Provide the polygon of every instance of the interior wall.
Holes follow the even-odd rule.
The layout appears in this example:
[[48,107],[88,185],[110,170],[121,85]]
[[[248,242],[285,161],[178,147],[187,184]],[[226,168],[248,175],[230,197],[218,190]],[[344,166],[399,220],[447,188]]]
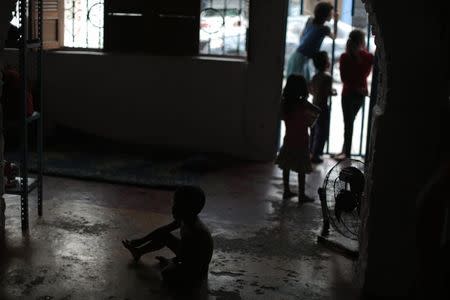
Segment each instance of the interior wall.
[[[445,9],[417,4],[407,5],[385,1],[366,1],[371,20],[377,27],[377,45],[381,51],[381,79],[378,102],[374,109],[374,117],[369,162],[367,200],[362,207],[363,223],[361,242],[361,261],[364,295],[371,299],[394,297],[401,299],[412,299],[417,291],[417,281],[420,276],[417,234],[417,201],[420,194],[444,158],[448,156],[444,146],[450,134],[444,125],[448,119],[448,97],[443,91],[447,90],[447,81],[444,72],[449,53],[441,53],[440,20],[439,12]],[[414,30],[407,30],[398,24],[406,15],[409,20],[414,20]],[[404,47],[413,43],[414,47]]]
[[246,63],[205,61],[189,58],[156,57],[139,55],[101,55],[58,53],[49,53],[45,59],[45,85],[46,117],[62,124],[101,136],[132,143],[174,146],[210,151],[221,151],[238,154],[245,144],[242,135],[242,101],[245,97]]
[[[253,1],[250,6],[249,60],[196,57],[161,57],[142,54],[119,54],[59,51],[46,53],[44,60],[44,84],[45,118],[48,124],[53,122],[112,139],[139,144],[181,147],[203,152],[221,152],[256,160],[272,160],[276,152],[278,129],[278,114],[279,96],[281,92],[284,49],[285,23],[287,8],[287,1],[270,0],[266,1]],[[13,62],[16,55],[13,50],[8,57]]]

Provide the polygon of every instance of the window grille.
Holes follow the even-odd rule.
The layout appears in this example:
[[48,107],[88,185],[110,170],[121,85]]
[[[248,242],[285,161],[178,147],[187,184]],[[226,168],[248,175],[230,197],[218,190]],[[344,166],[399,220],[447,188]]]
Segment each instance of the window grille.
[[200,25],[200,54],[228,56],[238,56],[245,57],[247,54],[247,36],[249,25],[249,0],[202,0],[201,4]]
[[64,40],[64,47],[81,48],[102,49],[103,47],[104,10],[104,0],[64,0],[64,15],[65,19],[64,24],[65,31]]

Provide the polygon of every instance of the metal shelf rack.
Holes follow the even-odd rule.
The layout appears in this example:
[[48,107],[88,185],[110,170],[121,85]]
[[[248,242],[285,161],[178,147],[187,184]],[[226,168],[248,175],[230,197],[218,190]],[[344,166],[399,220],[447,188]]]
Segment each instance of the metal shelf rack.
[[[29,210],[28,205],[29,193],[37,188],[37,203],[38,215],[42,217],[43,209],[43,119],[42,113],[43,109],[42,65],[43,51],[43,0],[19,0],[20,40],[19,52],[20,76],[20,97],[23,109],[20,122],[20,144],[19,155],[20,177],[15,178],[20,182],[17,187],[5,189],[7,194],[14,194],[20,196],[21,212],[21,225],[23,232],[29,229]],[[30,65],[30,58],[36,58],[36,75],[37,87],[34,99],[34,103],[40,111],[34,112],[31,116],[27,116],[27,104],[28,80]],[[29,126],[35,122],[37,135],[36,141],[37,155],[37,171],[35,175],[29,177]]]

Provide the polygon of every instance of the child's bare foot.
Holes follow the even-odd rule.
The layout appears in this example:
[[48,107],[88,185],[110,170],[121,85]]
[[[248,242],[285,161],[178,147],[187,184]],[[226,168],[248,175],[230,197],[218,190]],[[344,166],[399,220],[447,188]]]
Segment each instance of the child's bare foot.
[[137,239],[135,240],[124,240],[124,242],[128,244],[130,246],[134,248],[141,246],[142,243],[138,240]]
[[165,257],[161,256],[156,256],[155,258],[159,261],[159,265],[163,268],[164,268],[170,264],[170,260]]
[[296,196],[297,194],[293,192],[289,191],[285,191],[283,194],[283,199],[288,199]]
[[133,257],[135,261],[138,261],[140,259],[141,253],[140,255],[139,250],[130,245],[130,242],[127,240],[125,240],[121,242],[125,248],[129,250]]

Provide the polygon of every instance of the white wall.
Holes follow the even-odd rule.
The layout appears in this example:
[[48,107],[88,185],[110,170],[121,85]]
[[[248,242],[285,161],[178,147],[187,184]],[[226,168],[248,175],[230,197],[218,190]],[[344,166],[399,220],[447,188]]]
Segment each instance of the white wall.
[[[209,58],[174,57],[159,57],[143,55],[71,52],[48,52],[44,58],[44,73],[45,119],[94,134],[122,141],[144,144],[179,146],[200,151],[222,152],[258,160],[271,160],[276,152],[279,97],[281,90],[286,10],[288,1],[266,0],[252,2],[250,10],[250,61],[234,60],[217,60]],[[15,53],[9,52],[9,59],[13,61]]]

